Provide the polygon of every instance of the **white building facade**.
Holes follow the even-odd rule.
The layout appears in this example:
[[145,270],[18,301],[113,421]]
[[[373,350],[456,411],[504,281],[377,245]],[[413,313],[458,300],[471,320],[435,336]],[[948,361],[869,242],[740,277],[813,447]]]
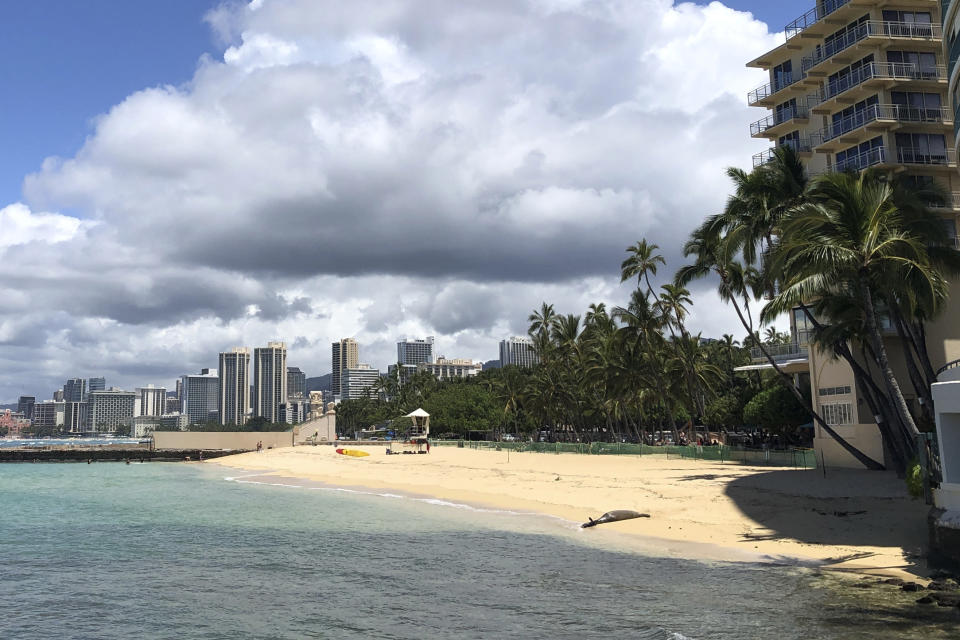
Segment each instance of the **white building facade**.
[[500,364],[501,367],[514,366],[525,368],[530,368],[540,363],[539,359],[533,348],[533,344],[530,339],[521,337],[512,337],[506,340],[502,340],[499,344]]

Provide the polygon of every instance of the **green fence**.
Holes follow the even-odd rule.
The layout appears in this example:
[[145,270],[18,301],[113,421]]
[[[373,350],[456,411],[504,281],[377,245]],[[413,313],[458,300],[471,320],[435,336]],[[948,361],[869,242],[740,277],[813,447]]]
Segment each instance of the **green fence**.
[[709,460],[725,463],[735,463],[759,466],[805,468],[814,469],[818,467],[815,452],[811,449],[773,450],[748,449],[722,446],[653,446],[625,443],[548,443],[465,441],[460,441],[431,441],[436,446],[454,446],[463,448],[545,453],[574,453],[590,455],[662,455],[683,458]]

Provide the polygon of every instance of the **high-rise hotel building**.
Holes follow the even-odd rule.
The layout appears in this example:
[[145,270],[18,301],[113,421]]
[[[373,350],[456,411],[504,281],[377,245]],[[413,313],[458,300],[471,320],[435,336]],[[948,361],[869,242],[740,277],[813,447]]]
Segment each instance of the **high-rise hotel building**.
[[336,396],[343,396],[343,373],[349,369],[356,369],[359,363],[359,346],[356,340],[349,338],[344,338],[337,342],[332,343],[332,365],[331,388],[332,393]]
[[266,347],[254,349],[253,412],[254,416],[266,418],[270,423],[281,423],[280,405],[287,402],[287,353],[285,343],[281,342],[269,342]]
[[245,425],[250,406],[250,350],[242,346],[219,354],[219,385],[218,414],[220,425]]
[[[819,0],[814,8],[785,27],[786,42],[747,64],[768,71],[770,81],[748,93],[748,104],[769,109],[772,113],[750,125],[751,136],[770,140],[774,146],[789,145],[799,153],[811,174],[874,167],[902,174],[919,183],[936,182],[952,193],[960,192],[956,151],[952,142],[955,119],[947,98],[948,85],[947,62],[944,58],[941,19],[941,0]],[[948,202],[939,203],[947,233],[956,238],[956,214],[960,207],[960,198],[955,196]],[[753,157],[754,167],[771,160],[773,148]]]
[[[859,170],[875,167],[919,184],[937,183],[951,196],[930,206],[943,218],[944,234],[956,239],[960,197],[954,114],[947,91],[957,86],[956,74],[948,72],[948,65],[955,64],[959,45],[950,49],[949,60],[944,52],[942,11],[957,12],[957,0],[817,0],[816,6],[785,27],[785,42],[747,64],[768,71],[768,82],[748,93],[748,104],[768,109],[770,113],[750,126],[751,137],[768,139],[774,146],[789,145],[797,151],[810,176],[831,171]],[[858,390],[849,365],[807,345],[811,328],[802,310],[795,310],[791,318],[793,344],[779,347],[775,356],[786,372],[810,377],[813,406],[843,438],[876,460],[884,460],[883,444],[875,419]],[[927,325],[927,345],[934,368],[960,357],[960,328],[952,321],[960,311],[960,295],[954,295],[944,315]],[[813,443],[829,466],[861,466],[817,426]],[[903,362],[893,364],[906,398],[915,411],[918,405]],[[886,338],[890,354],[903,352],[895,332],[890,330]],[[754,168],[772,160],[774,148],[753,157]],[[752,370],[767,367],[761,354],[755,352]]]
[[942,0],[944,48],[943,54],[947,63],[948,88],[954,123],[952,146],[956,154],[960,145],[960,70],[959,59],[960,61],[960,0]]

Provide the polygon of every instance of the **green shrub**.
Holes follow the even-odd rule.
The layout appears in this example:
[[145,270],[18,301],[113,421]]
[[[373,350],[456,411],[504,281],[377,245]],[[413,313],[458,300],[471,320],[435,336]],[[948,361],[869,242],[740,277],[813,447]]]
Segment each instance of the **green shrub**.
[[909,494],[915,498],[919,498],[923,497],[923,470],[918,460],[914,459],[908,465],[906,473],[906,482]]

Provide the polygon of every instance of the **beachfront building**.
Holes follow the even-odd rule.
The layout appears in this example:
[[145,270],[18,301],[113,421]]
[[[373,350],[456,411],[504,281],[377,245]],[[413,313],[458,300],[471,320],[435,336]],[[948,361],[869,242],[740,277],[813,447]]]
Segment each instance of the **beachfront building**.
[[34,407],[36,403],[36,396],[20,396],[17,405],[17,412],[23,415],[28,420],[32,420],[34,413]]
[[33,425],[39,429],[50,430],[60,429],[64,426],[65,416],[65,403],[61,401],[49,400],[34,404],[34,408]]
[[482,363],[477,362],[467,359],[448,359],[441,355],[436,362],[428,363],[421,363],[417,365],[418,371],[425,371],[436,377],[438,380],[442,380],[471,377],[477,375],[482,369]]
[[180,413],[186,415],[190,424],[203,424],[209,420],[211,412],[216,412],[219,392],[219,379],[217,373],[208,368],[203,368],[200,374],[190,374],[182,376],[180,380],[181,395],[180,400]]
[[10,409],[0,410],[0,428],[6,428],[7,436],[13,438],[17,438],[21,436],[23,430],[27,429],[31,425],[31,421],[21,412],[15,412]]
[[539,359],[533,348],[532,340],[524,337],[512,337],[506,340],[502,340],[499,344],[499,352],[500,356],[499,361],[501,367],[512,366],[516,366],[526,368],[531,368],[539,363]]
[[[811,175],[830,171],[861,170],[872,167],[903,177],[919,185],[936,184],[952,195],[945,201],[931,204],[942,217],[944,233],[956,239],[960,196],[956,149],[953,143],[955,119],[948,98],[947,57],[943,49],[940,2],[933,0],[817,0],[816,7],[785,27],[785,42],[747,64],[769,73],[768,81],[748,94],[748,103],[771,112],[750,126],[750,135],[776,145],[793,147]],[[884,460],[883,442],[871,411],[859,394],[849,365],[807,345],[811,329],[802,311],[796,309],[791,319],[792,344],[776,347],[774,355],[788,373],[810,377],[813,406],[845,440],[876,460]],[[955,295],[943,317],[927,325],[927,343],[934,368],[960,357],[959,301]],[[861,466],[817,425],[813,444],[829,466]],[[918,409],[902,359],[894,368],[909,403]],[[888,334],[890,354],[902,353],[902,346],[892,329]],[[773,148],[753,156],[754,168],[773,159]],[[763,355],[755,349],[753,369],[769,367]]]
[[424,339],[405,339],[397,342],[397,363],[388,366],[388,375],[396,376],[400,385],[406,384],[417,371],[417,364],[433,362],[434,358],[434,344],[435,340],[432,335]]
[[337,342],[332,343],[332,364],[331,387],[332,392],[337,396],[343,396],[343,377],[342,373],[347,369],[356,368],[359,362],[359,345],[356,340],[349,338],[344,338]]
[[287,353],[285,343],[281,342],[269,342],[266,347],[254,349],[253,410],[253,415],[264,418],[271,423],[280,423],[280,405],[287,401],[287,368],[286,363]]
[[71,434],[81,434],[86,430],[88,413],[88,406],[87,402],[76,402],[66,401],[64,404],[64,431]]
[[433,336],[429,336],[424,339],[405,339],[397,342],[397,362],[402,365],[415,365],[425,362],[432,362],[434,358],[434,344],[435,340]]
[[166,389],[163,387],[155,387],[151,384],[146,387],[135,389],[135,416],[159,416],[166,414]]
[[155,431],[159,430],[164,431],[185,431],[189,425],[189,419],[186,415],[175,413],[174,414],[150,416],[138,416],[134,418],[131,433],[132,437],[141,438],[151,435]]
[[246,423],[250,409],[250,353],[247,347],[236,347],[228,351],[219,353],[219,365],[218,420],[221,425],[242,425]]
[[81,378],[73,378],[67,380],[63,387],[63,400],[67,402],[82,402],[86,400],[86,381]]
[[287,367],[287,398],[304,398],[307,396],[306,385],[306,374],[297,367]]
[[101,391],[93,391],[88,394],[88,431],[100,433],[113,433],[122,428],[132,427],[135,409],[137,394],[133,392],[112,389]]
[[379,370],[375,369],[364,363],[359,363],[354,367],[341,370],[341,400],[356,399],[375,396],[373,389],[380,379],[380,374]]

